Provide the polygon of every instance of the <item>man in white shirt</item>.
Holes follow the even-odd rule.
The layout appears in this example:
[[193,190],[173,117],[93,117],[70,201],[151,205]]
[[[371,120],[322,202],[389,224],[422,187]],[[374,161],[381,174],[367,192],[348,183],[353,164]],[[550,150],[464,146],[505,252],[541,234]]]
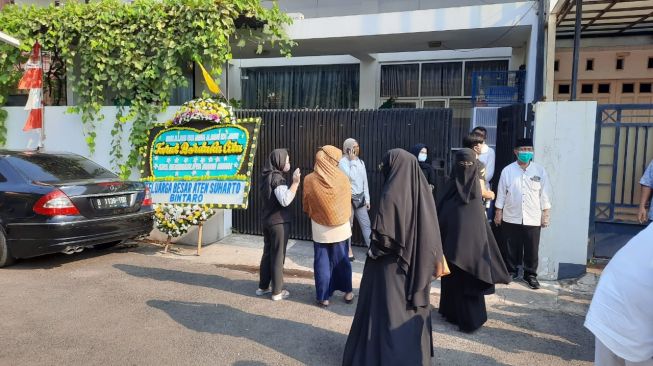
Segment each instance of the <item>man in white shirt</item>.
[[549,179],[545,169],[532,161],[533,155],[533,146],[532,139],[519,139],[514,150],[517,160],[503,169],[497,189],[497,198],[495,202],[496,211],[494,221],[496,225],[502,225],[502,231],[507,242],[506,265],[514,280],[518,278],[518,266],[523,265],[523,279],[532,289],[538,289],[540,285],[537,279],[538,256],[541,227],[549,227],[550,219]]
[[496,155],[494,149],[490,148],[487,144],[487,129],[481,126],[477,126],[471,132],[477,135],[483,139],[483,143],[480,147],[480,151],[478,159],[480,161],[485,165],[485,174],[487,189],[490,189],[490,182],[494,176]]
[[595,366],[653,366],[653,312],[651,308],[653,304],[653,237],[653,224],[649,224],[647,228],[642,231],[617,252],[602,273],[584,324],[595,336]]

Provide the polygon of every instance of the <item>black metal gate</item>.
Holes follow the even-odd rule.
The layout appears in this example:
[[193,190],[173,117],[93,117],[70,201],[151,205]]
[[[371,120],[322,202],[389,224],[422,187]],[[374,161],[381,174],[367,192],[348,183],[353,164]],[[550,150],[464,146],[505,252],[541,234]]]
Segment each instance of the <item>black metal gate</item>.
[[597,110],[592,196],[592,208],[590,222],[590,255],[600,258],[610,258],[631,238],[645,226],[639,224],[636,216],[641,191],[639,181],[649,163],[653,158],[653,104],[612,104],[610,105],[600,105]]
[[[370,215],[372,219],[376,209],[374,203],[378,202],[383,184],[382,177],[377,167],[386,151],[393,148],[410,149],[415,143],[423,143],[430,147],[430,153],[434,165],[439,172],[439,176],[443,177],[449,161],[450,145],[449,137],[452,121],[451,109],[389,109],[387,110],[245,110],[237,112],[240,117],[259,116],[263,121],[252,182],[252,189],[247,210],[234,210],[233,215],[233,228],[235,232],[259,235],[263,234],[260,224],[261,200],[258,190],[261,168],[270,151],[276,148],[285,148],[289,150],[292,168],[300,167],[303,177],[311,172],[314,164],[314,157],[318,147],[329,144],[342,148],[342,144],[346,138],[352,137],[359,141],[361,148],[361,158],[366,164],[372,205]],[[293,204],[296,220],[292,226],[291,237],[296,239],[311,240],[310,220],[301,210],[301,187]],[[353,241],[357,244],[361,242],[359,230],[355,230]]]

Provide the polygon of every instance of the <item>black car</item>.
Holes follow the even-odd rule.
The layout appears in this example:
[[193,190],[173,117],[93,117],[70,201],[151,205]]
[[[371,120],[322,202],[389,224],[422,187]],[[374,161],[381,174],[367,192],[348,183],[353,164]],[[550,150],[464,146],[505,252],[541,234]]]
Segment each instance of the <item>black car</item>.
[[0,150],[0,268],[10,264],[17,258],[26,258],[47,254],[61,252],[69,254],[79,252],[89,247],[107,247],[124,240],[146,235],[153,229],[152,201],[148,190],[142,182],[121,181],[118,176],[90,160],[72,153],[50,153],[31,151],[16,151]]

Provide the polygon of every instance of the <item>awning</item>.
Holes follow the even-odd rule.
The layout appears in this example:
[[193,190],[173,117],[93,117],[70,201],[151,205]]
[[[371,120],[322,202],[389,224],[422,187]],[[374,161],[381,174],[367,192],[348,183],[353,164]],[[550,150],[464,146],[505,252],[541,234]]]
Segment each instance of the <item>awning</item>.
[[[582,14],[581,37],[608,37],[632,35],[653,35],[653,0],[582,0]],[[557,38],[573,38],[574,34],[576,11],[575,0],[563,0],[557,20]]]

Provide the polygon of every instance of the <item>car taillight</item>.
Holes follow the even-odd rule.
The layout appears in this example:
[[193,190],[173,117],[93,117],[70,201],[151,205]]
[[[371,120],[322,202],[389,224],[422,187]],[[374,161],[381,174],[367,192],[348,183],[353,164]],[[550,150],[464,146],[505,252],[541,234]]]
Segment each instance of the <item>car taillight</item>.
[[55,190],[43,196],[37,201],[33,207],[33,211],[38,214],[49,216],[66,215],[80,215],[79,211],[67,195],[59,189],[55,189]]
[[145,195],[143,201],[142,206],[151,206],[153,202],[152,203],[152,199],[150,191],[148,187],[146,185],[145,190]]

